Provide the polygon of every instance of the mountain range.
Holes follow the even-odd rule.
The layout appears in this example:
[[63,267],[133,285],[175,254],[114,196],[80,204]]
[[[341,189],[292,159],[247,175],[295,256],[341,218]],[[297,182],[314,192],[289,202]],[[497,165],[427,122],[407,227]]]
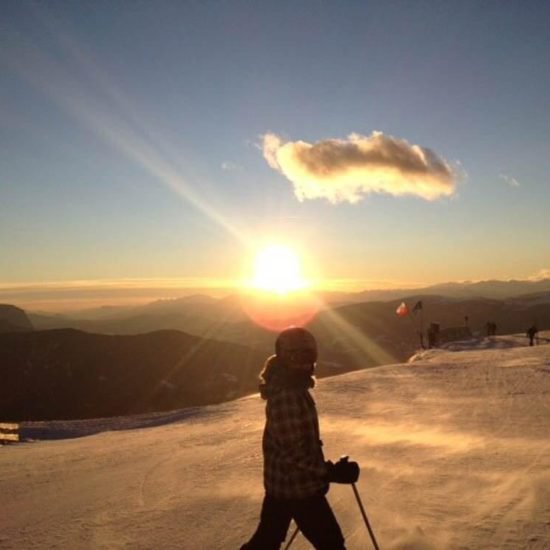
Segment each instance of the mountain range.
[[[244,313],[238,295],[219,298],[198,295],[172,300],[163,300],[135,308],[104,308],[87,312],[86,318],[77,319],[59,315],[28,314],[13,306],[0,306],[0,373],[3,383],[0,387],[0,408],[2,420],[84,418],[131,414],[222,402],[255,391],[259,372],[266,357],[273,352],[274,333],[257,325]],[[407,295],[388,301],[347,302],[343,305],[324,305],[308,325],[318,340],[320,353],[317,374],[322,377],[374,366],[405,361],[417,351],[430,323],[438,323],[442,329],[459,327],[462,333],[480,337],[485,335],[488,321],[497,324],[497,334],[524,333],[534,322],[540,330],[550,328],[550,290],[502,299],[484,298],[462,298],[424,294]],[[396,309],[403,299],[412,310],[418,303],[417,311],[403,318],[396,315]]]
[[[443,295],[417,294],[402,295],[395,299],[384,301],[347,302],[339,305],[327,304],[319,310],[310,324],[318,338],[322,352],[332,362],[350,361],[350,351],[355,350],[351,355],[357,355],[356,363],[365,366],[365,358],[369,366],[405,359],[420,345],[419,332],[425,333],[430,322],[439,323],[442,328],[467,326],[472,333],[484,334],[487,322],[495,322],[499,333],[525,332],[531,324],[536,323],[542,328],[546,328],[550,320],[550,290],[502,299],[480,297],[474,298],[461,298]],[[193,296],[179,299],[159,301],[132,309],[88,313],[88,318],[80,319],[63,316],[28,314],[36,329],[71,328],[100,334],[137,334],[160,330],[178,330],[204,338],[213,338],[265,351],[272,349],[273,333],[257,325],[244,313],[239,296],[230,296],[220,299],[203,296]],[[402,319],[394,313],[401,301],[405,301],[411,310],[420,301],[423,309]],[[388,357],[372,357],[373,348],[382,348]]]

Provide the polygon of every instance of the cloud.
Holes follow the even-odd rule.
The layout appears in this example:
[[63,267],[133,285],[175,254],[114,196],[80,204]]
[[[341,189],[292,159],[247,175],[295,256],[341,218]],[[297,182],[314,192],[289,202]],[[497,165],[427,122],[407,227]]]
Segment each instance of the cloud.
[[241,281],[226,278],[181,277],[183,278],[142,278],[60,281],[19,283],[0,281],[0,303],[9,303],[28,310],[60,312],[104,306],[136,305],[162,299],[171,299],[198,293],[205,293],[215,296],[223,296],[239,287]]
[[227,171],[236,171],[240,169],[239,165],[236,164],[231,162],[222,162],[221,166],[222,170]]
[[544,269],[541,269],[537,272],[529,277],[528,276],[528,280],[535,282],[537,281],[541,281],[546,279],[550,279],[550,269],[542,268]]
[[355,203],[370,193],[383,193],[395,196],[412,195],[428,200],[453,195],[456,187],[457,174],[446,161],[429,149],[375,131],[369,136],[350,134],[347,139],[330,139],[311,144],[303,141],[285,142],[277,135],[270,133],[263,136],[262,148],[264,156],[270,167],[282,173],[293,185],[296,197],[301,201],[307,199],[324,198],[333,203],[346,202]]
[[499,174],[499,178],[505,181],[509,186],[514,187],[518,187],[521,185],[520,184],[515,178],[508,175],[503,174]]

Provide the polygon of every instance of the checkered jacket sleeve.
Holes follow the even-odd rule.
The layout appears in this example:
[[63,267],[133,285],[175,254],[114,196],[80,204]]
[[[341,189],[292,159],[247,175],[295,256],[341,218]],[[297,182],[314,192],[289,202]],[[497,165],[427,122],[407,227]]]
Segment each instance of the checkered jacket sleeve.
[[264,436],[265,472],[266,490],[272,494],[284,498],[301,498],[327,491],[327,467],[325,463],[319,433],[319,426],[316,408],[313,399],[307,390],[288,390],[284,389],[273,396],[268,401],[266,411],[267,417],[266,428]]

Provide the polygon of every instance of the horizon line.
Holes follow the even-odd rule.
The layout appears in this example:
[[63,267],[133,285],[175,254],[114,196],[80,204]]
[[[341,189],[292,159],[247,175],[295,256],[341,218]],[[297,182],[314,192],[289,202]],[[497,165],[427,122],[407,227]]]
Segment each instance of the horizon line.
[[[0,292],[56,291],[84,290],[82,291],[167,289],[183,290],[204,289],[237,290],[246,286],[246,279],[228,279],[209,277],[146,277],[142,278],[134,277],[120,278],[81,279],[34,281],[0,281]],[[537,274],[521,278],[516,277],[500,278],[465,279],[433,281],[411,281],[385,280],[347,277],[317,279],[310,281],[310,288],[316,290],[356,292],[424,288],[449,284],[476,284],[486,282],[538,282],[550,279],[550,270],[541,270]]]
[[[108,279],[79,279],[62,281],[26,282],[0,282],[0,304],[13,305],[28,311],[58,313],[89,309],[138,306],[162,300],[172,300],[199,294],[205,294],[218,298],[240,293],[247,288],[243,280],[214,278],[187,277],[183,278],[130,278]],[[400,291],[418,291],[439,286],[462,284],[491,283],[508,283],[519,282],[527,284],[550,280],[549,271],[541,269],[539,277],[531,277],[524,279],[488,279],[476,281],[469,280],[428,283],[346,278],[325,279],[321,281],[313,281],[308,291],[314,293],[355,294]]]

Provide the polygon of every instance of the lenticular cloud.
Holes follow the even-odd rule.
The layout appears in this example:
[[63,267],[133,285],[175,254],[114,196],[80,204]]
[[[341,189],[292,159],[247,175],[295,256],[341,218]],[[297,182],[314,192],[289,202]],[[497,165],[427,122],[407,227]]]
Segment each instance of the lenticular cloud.
[[263,154],[269,165],[280,172],[293,183],[295,195],[299,200],[324,198],[333,203],[346,202],[356,203],[370,193],[383,193],[395,196],[414,195],[429,200],[453,195],[456,185],[456,175],[447,162],[429,149],[374,131],[370,136],[351,134],[346,140],[330,139],[311,144],[303,141],[285,142],[275,134],[263,135]]

